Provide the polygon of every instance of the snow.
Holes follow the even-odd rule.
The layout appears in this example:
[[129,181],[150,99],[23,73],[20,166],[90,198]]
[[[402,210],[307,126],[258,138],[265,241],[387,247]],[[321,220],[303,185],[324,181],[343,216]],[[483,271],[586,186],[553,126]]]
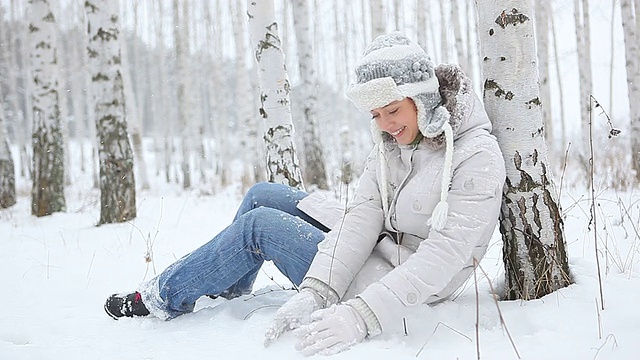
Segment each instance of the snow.
[[[20,194],[17,206],[0,211],[0,286],[0,359],[122,359],[227,358],[292,359],[304,357],[294,349],[295,337],[289,333],[267,349],[262,344],[264,332],[277,307],[293,294],[289,283],[271,263],[265,264],[251,296],[232,300],[203,298],[199,301],[195,312],[169,321],[152,318],[111,320],[102,309],[103,302],[111,293],[129,291],[185,254],[207,241],[231,221],[242,194],[238,187],[232,186],[212,196],[196,191],[182,193],[177,185],[167,185],[157,178],[152,191],[140,191],[138,195],[138,217],[129,223],[95,226],[99,218],[99,192],[76,185],[67,189],[68,212],[41,218],[30,216],[27,183],[19,183]],[[587,191],[564,189],[565,224],[574,284],[538,300],[499,302],[499,314],[483,272],[478,272],[478,297],[472,279],[457,298],[432,307],[420,306],[407,320],[408,335],[394,333],[368,340],[334,357],[346,359],[413,358],[426,359],[476,359],[476,316],[481,357],[487,359],[517,359],[509,340],[509,333],[522,359],[635,359],[640,348],[640,314],[636,306],[640,297],[638,217],[640,213],[637,193],[598,193],[598,203],[604,217],[598,218],[599,248],[605,310],[600,309],[600,297],[594,252],[593,232],[588,231],[589,202],[585,201]],[[503,280],[500,238],[497,232],[481,265],[497,289]],[[144,262],[149,246],[152,250],[152,263]],[[501,326],[500,313],[504,319],[508,332]],[[620,209],[619,198],[630,215]]]

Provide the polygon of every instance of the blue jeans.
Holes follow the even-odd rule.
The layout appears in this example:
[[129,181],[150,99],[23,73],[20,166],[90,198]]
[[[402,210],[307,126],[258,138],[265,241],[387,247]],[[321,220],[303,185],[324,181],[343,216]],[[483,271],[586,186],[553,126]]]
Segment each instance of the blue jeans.
[[143,291],[143,299],[153,313],[154,308],[165,314],[168,319],[193,311],[196,300],[204,295],[213,295],[231,298],[250,293],[259,270],[265,260],[273,261],[276,267],[296,285],[301,283],[317,251],[317,244],[324,239],[327,228],[296,208],[297,203],[309,194],[285,185],[270,183],[258,183],[247,192],[232,223],[207,243],[172,264],[151,281],[157,288],[157,293],[146,296]]

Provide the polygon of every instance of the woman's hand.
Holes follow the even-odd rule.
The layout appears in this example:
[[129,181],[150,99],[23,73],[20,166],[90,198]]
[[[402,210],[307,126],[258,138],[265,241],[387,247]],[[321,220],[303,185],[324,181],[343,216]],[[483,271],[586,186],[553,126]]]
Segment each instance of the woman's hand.
[[287,331],[295,329],[302,325],[310,322],[310,315],[315,311],[321,308],[322,299],[315,290],[308,288],[303,288],[301,291],[292,297],[277,311],[274,319],[265,332],[264,347],[271,345],[280,335]]
[[345,350],[365,339],[367,335],[367,327],[362,317],[352,306],[345,304],[338,304],[326,309],[315,311],[311,316],[312,323],[298,328],[293,334],[300,338],[295,348],[306,356],[309,356],[318,353],[322,355],[332,355]]

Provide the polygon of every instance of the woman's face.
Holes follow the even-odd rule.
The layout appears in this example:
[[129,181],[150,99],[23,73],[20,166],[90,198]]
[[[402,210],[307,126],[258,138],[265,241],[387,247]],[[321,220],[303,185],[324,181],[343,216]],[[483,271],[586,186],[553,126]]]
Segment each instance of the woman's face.
[[400,101],[395,101],[385,106],[371,110],[370,112],[380,129],[388,133],[395,139],[398,144],[407,145],[411,143],[415,140],[419,133],[417,122],[417,111],[414,102],[410,98],[406,98]]

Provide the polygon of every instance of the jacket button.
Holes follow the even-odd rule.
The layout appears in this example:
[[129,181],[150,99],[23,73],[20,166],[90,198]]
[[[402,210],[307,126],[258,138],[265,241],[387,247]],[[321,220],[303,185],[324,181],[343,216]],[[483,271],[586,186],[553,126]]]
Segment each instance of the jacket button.
[[415,304],[417,301],[417,295],[414,293],[409,293],[407,296],[407,302],[410,304]]
[[418,200],[414,200],[412,204],[413,210],[416,211],[420,211],[421,209],[421,205],[419,201]]

